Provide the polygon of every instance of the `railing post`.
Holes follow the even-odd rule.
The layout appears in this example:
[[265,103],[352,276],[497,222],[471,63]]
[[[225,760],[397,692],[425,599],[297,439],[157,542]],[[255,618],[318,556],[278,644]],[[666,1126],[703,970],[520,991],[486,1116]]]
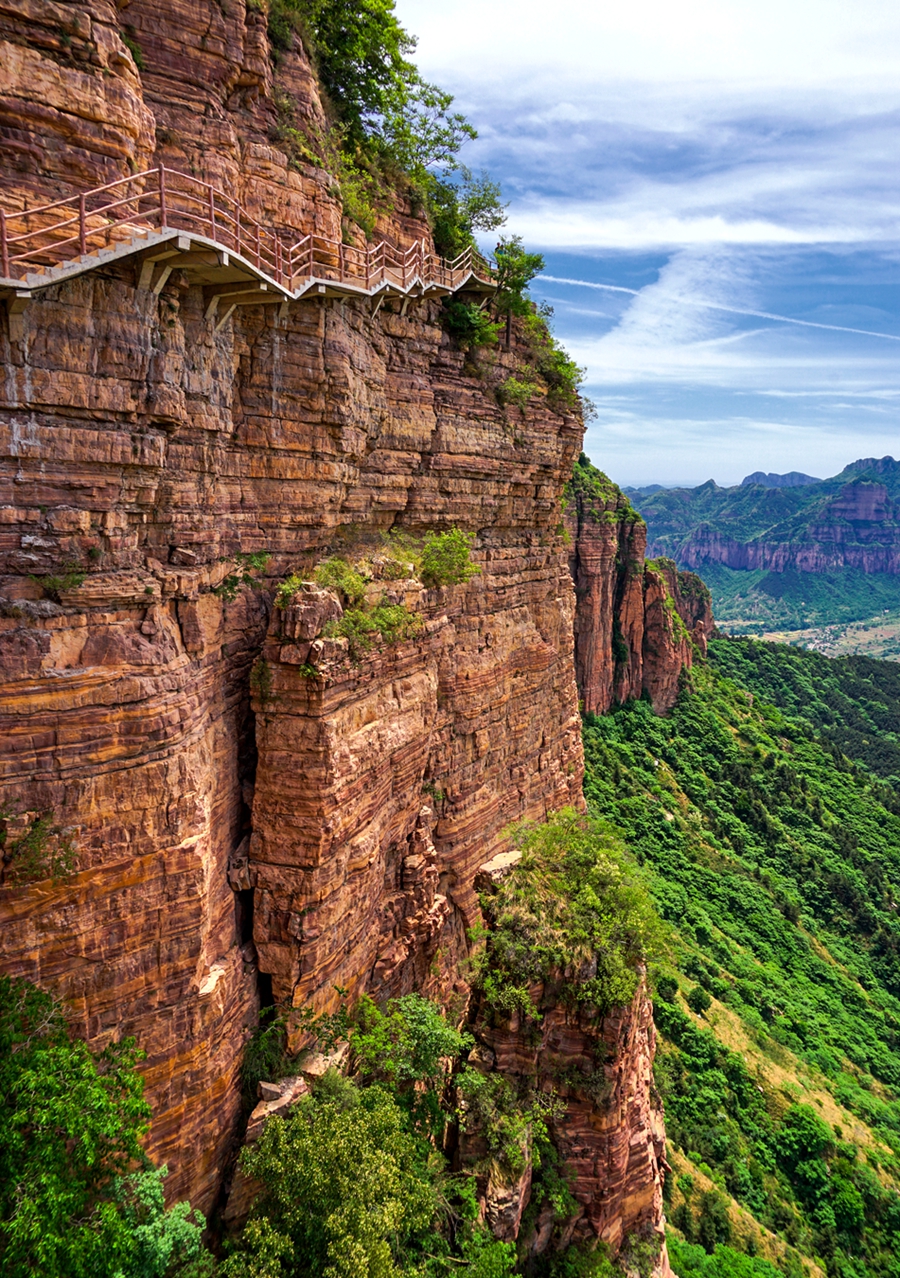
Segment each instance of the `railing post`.
[[2,258],[2,273],[4,277],[9,277],[9,257],[7,233],[6,216],[5,212],[0,208],[0,258]]
[[158,170],[159,184],[160,210],[160,223],[161,229],[167,229],[167,211],[166,194],[165,171],[164,167],[161,163]]
[[241,210],[240,205],[236,203],[235,228],[235,250],[239,255],[241,252],[241,227],[240,216]]
[[85,255],[87,250],[86,247],[86,198],[83,192],[79,198],[79,250],[81,255]]
[[214,190],[211,184],[209,187],[209,209],[210,231],[210,237],[215,240],[216,237],[215,208]]
[[261,271],[261,253],[260,248],[261,244],[260,235],[261,228],[259,222],[256,225],[256,261],[257,269]]

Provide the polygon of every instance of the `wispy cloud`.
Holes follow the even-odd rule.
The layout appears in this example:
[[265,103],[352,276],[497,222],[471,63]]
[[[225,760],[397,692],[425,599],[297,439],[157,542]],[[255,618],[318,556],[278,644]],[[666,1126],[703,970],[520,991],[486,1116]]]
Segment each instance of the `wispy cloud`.
[[397,0],[401,19],[421,37],[420,61],[426,73],[448,86],[481,131],[465,160],[498,176],[510,201],[510,229],[545,254],[547,266],[534,291],[554,301],[556,332],[583,366],[601,416],[587,436],[594,459],[622,482],[737,480],[752,469],[835,471],[854,457],[899,450],[900,226],[900,6],[875,0],[632,0],[627,6],[560,0],[550,15],[543,0],[458,0],[450,7],[423,0]]
[[[722,311],[727,313],[769,320],[802,327],[849,333],[900,342],[900,335],[839,325],[828,324],[786,316],[764,311],[746,309],[696,298],[674,296],[670,299],[674,304]],[[638,297],[641,291],[627,288],[588,281],[542,274],[537,277],[539,280],[571,285],[605,291],[630,294]]]

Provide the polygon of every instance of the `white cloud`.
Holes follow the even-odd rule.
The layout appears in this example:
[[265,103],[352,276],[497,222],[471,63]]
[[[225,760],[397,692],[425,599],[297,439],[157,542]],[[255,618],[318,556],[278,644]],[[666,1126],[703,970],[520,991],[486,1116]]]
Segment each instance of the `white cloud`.
[[896,79],[900,66],[900,14],[892,0],[682,0],[632,0],[627,4],[597,3],[593,0],[561,0],[549,10],[544,0],[457,0],[440,6],[432,0],[398,0],[399,18],[420,38],[419,61],[429,72],[463,67],[493,76],[499,68],[551,67],[562,73],[589,73],[599,80],[611,78],[653,82],[774,83],[834,84],[838,79]]
[[[548,255],[548,276],[538,289],[554,293],[557,332],[587,374],[601,417],[588,431],[588,452],[620,482],[736,482],[755,469],[834,473],[854,457],[897,452],[900,307],[888,294],[900,253],[900,169],[900,6],[890,0],[630,0],[628,5],[561,0],[549,11],[544,0],[458,0],[440,7],[431,0],[397,0],[400,20],[421,38],[417,60],[425,73],[452,90],[481,133],[464,158],[500,179],[510,206],[510,229]],[[589,291],[560,281],[560,277],[617,286],[592,313]]]

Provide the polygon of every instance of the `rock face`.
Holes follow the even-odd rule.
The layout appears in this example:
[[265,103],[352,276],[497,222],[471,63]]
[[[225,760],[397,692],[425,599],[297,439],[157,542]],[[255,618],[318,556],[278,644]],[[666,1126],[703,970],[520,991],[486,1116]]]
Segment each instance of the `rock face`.
[[[78,1027],[95,1044],[131,1032],[147,1053],[146,1079],[155,1117],[148,1150],[171,1167],[167,1190],[209,1207],[240,1115],[236,1071],[258,1001],[258,953],[264,994],[328,1003],[334,982],[386,992],[436,982],[452,963],[473,905],[470,876],[510,820],[578,801],[582,761],[572,658],[572,593],[557,525],[560,494],[580,440],[581,423],[538,406],[514,427],[438,324],[437,302],[415,302],[404,315],[351,300],[297,302],[287,315],[246,307],[219,333],[205,316],[202,288],[175,271],[158,293],[139,288],[134,267],[112,264],[36,294],[25,315],[23,341],[0,338],[6,371],[0,417],[3,478],[2,600],[4,773],[1,793],[24,814],[51,811],[77,845],[77,873],[63,880],[0,888],[0,967],[42,982],[68,1000]],[[25,136],[41,134],[57,158],[27,147],[14,155],[19,202],[34,202],[142,163],[152,113],[162,154],[249,193],[270,218],[340,232],[340,213],[324,170],[297,171],[267,139],[277,115],[259,13],[236,6],[135,3],[121,33],[112,6],[66,11],[86,40],[51,47],[46,6],[23,10],[3,51],[5,67],[28,55],[60,88],[56,133],[41,132],[46,103],[20,76],[15,113]],[[396,522],[414,530],[455,525],[476,532],[480,578],[421,599],[424,634],[354,665],[342,650],[310,681],[296,662],[305,622],[283,639],[267,595],[243,589],[233,601],[216,593],[237,551],[269,550],[273,581],[322,557],[334,537],[373,538]],[[323,118],[301,50],[281,71],[300,109]],[[250,669],[265,643],[275,694],[254,721],[249,702]],[[124,67],[115,128],[99,89],[113,93],[94,47],[116,47]],[[145,70],[138,78],[120,34],[139,47]],[[89,102],[108,113],[99,124],[84,119]],[[390,230],[402,241],[408,222],[399,214]]]
[[[566,1168],[577,1209],[555,1241],[556,1246],[600,1237],[616,1254],[629,1237],[658,1238],[659,1253],[654,1275],[665,1278],[670,1274],[663,1230],[662,1187],[665,1163],[665,1136],[662,1108],[651,1077],[656,1038],[650,999],[642,982],[631,1004],[599,1020],[560,1003],[559,990],[550,985],[532,988],[530,997],[542,1015],[536,1033],[534,1023],[523,1023],[516,1012],[508,1021],[476,1011],[476,1048],[469,1058],[483,1074],[498,1071],[514,1084],[518,1094],[555,1092],[560,1110],[548,1123],[549,1135]],[[485,1215],[497,1237],[515,1238],[532,1193],[531,1160],[516,1180],[504,1184],[495,1170],[481,1184]],[[528,1234],[521,1239],[530,1256],[546,1251],[554,1234],[553,1210],[548,1206],[532,1214]],[[462,1163],[479,1158],[478,1134],[462,1139]]]
[[[514,339],[490,371],[475,365],[447,339],[436,300],[374,311],[367,301],[311,298],[281,309],[244,306],[219,330],[207,316],[202,284],[176,269],[153,292],[124,261],[35,292],[18,335],[0,318],[4,378],[0,402],[0,723],[6,743],[0,792],[22,819],[51,810],[76,845],[76,871],[60,880],[0,884],[0,970],[42,983],[67,1001],[77,1029],[94,1045],[131,1033],[146,1052],[145,1076],[155,1118],[147,1150],[171,1168],[166,1191],[209,1209],[240,1126],[238,1067],[261,997],[329,1009],[339,987],[380,997],[416,989],[466,998],[456,969],[476,914],[475,869],[505,847],[504,826],[583,800],[575,647],[590,708],[645,690],[664,707],[690,654],[668,602],[701,642],[708,615],[685,602],[683,581],[663,566],[643,572],[640,524],[579,519],[575,540],[579,619],[559,523],[560,498],[581,441],[582,423],[534,398],[527,411],[500,409],[489,379],[516,371],[529,352]],[[288,121],[325,124],[313,77],[300,45],[272,72],[262,10],[239,1],[134,0],[122,9],[100,0],[73,7],[19,0],[0,9],[5,208],[22,209],[163,161],[233,190],[266,221],[340,238],[341,211],[331,174],[275,146]],[[333,552],[371,547],[394,525],[416,533],[456,526],[473,533],[479,575],[463,585],[427,590],[415,581],[381,583],[388,599],[421,615],[420,632],[361,654],[320,632],[342,611],[335,595],[307,586],[285,610],[273,608],[273,585]],[[646,1000],[601,1033],[617,1062],[609,1114],[572,1095],[570,1136],[586,1222],[616,1242],[634,1221],[659,1221],[658,1182],[649,1183],[651,1027]],[[228,586],[239,551],[271,554],[260,590]],[[400,206],[379,230],[402,244],[423,233],[424,223]],[[614,615],[629,651],[624,670],[613,661]],[[581,1052],[587,1030],[552,1023]]]
[[466,585],[428,591],[414,585],[401,594],[425,620],[424,634],[353,661],[344,641],[297,642],[291,634],[293,618],[275,611],[264,651],[272,685],[265,700],[256,699],[259,759],[249,869],[256,889],[254,932],[263,971],[271,974],[276,999],[325,1007],[334,1002],[336,985],[355,995],[368,988],[380,996],[450,987],[477,909],[471,882],[485,855],[503,846],[502,831],[513,819],[538,819],[557,807],[582,802],[580,729],[572,670],[572,598],[563,555],[550,539],[494,524],[479,560],[482,574]]
[[691,668],[694,649],[704,654],[714,626],[709,591],[693,573],[679,572],[671,560],[645,561],[646,526],[623,493],[582,457],[570,485],[565,521],[570,540],[570,568],[576,589],[575,652],[578,686],[585,712],[603,714],[614,704],[647,695],[658,714],[669,710],[676,700],[682,670]]

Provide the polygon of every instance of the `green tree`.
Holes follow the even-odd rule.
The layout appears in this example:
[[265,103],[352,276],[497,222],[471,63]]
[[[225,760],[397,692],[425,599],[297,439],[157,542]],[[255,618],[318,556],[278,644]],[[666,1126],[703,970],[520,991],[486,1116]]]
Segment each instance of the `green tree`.
[[497,290],[495,304],[498,315],[527,315],[533,311],[533,305],[524,293],[528,285],[544,268],[544,257],[540,254],[525,251],[521,236],[503,237],[494,248]]
[[192,1219],[187,1204],[164,1211],[161,1182],[165,1170],[152,1170],[139,1144],[151,1116],[135,1066],[140,1058],[132,1039],[113,1044],[95,1057],[82,1041],[70,1039],[61,1009],[47,994],[25,981],[0,977],[0,1262],[7,1278],[160,1278],[175,1259],[189,1260],[199,1252],[202,1218]]
[[421,556],[421,571],[423,583],[427,586],[438,586],[462,584],[480,573],[480,568],[470,562],[470,551],[475,539],[473,533],[465,533],[458,528],[452,528],[444,532],[431,532],[426,537]]
[[242,1169],[264,1188],[241,1239],[239,1252],[224,1267],[229,1278],[300,1278],[312,1273],[327,1278],[394,1278],[402,1272],[398,1264],[405,1250],[429,1232],[438,1202],[421,1142],[406,1130],[403,1113],[386,1089],[377,1085],[361,1090],[337,1075],[302,1102],[288,1119],[271,1118],[258,1142],[242,1151]]

